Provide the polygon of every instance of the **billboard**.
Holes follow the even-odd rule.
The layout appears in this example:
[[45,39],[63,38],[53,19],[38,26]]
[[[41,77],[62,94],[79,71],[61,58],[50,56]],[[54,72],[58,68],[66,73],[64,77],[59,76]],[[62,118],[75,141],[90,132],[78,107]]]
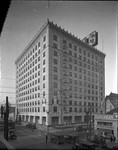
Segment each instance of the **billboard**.
[[98,32],[94,31],[93,32],[89,34],[89,35],[82,39],[82,41],[88,44],[89,45],[94,47],[95,46],[98,44]]

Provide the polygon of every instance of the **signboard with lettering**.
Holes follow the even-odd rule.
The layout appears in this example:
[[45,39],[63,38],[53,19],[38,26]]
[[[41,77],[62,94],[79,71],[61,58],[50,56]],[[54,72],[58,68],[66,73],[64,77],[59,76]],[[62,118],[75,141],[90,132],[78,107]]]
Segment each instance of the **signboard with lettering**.
[[94,47],[95,46],[98,44],[98,32],[94,31],[91,33],[86,37],[81,40],[89,45]]

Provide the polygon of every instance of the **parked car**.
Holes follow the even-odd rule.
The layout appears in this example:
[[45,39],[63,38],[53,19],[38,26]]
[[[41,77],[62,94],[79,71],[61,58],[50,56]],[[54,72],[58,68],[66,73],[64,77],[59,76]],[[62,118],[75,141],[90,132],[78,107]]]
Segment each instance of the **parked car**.
[[11,129],[13,130],[9,130],[8,135],[8,139],[11,140],[16,140],[17,138],[16,133],[15,135],[15,130]]
[[88,150],[97,150],[98,148],[98,146],[94,143],[87,141],[80,141],[74,144],[76,145],[73,145],[72,150],[79,150],[77,149],[83,150],[81,149],[85,150],[83,149]]
[[36,124],[29,123],[25,125],[27,126],[25,127],[36,129]]
[[64,136],[65,138],[65,142],[72,144],[76,142],[78,139],[79,141],[79,136],[77,132],[77,134],[73,133],[69,134],[71,135]]
[[50,139],[51,142],[58,144],[63,144],[65,141],[64,136],[62,134],[52,133],[48,135]]
[[98,144],[99,149],[102,148],[107,148],[107,145],[105,139],[102,137],[95,136],[91,141],[92,142],[96,144],[97,146]]

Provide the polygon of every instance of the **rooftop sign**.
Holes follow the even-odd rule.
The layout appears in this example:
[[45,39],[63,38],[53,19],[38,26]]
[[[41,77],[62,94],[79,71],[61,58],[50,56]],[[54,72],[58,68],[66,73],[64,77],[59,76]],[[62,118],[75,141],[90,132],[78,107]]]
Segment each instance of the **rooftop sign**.
[[95,46],[98,44],[98,32],[94,31],[93,32],[89,34],[89,35],[82,39],[82,41],[88,44],[89,45],[94,47]]

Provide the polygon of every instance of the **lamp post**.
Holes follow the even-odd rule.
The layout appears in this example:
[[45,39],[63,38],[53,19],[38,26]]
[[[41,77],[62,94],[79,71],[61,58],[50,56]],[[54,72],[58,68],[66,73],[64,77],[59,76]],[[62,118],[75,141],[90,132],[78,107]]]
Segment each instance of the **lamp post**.
[[88,140],[88,132],[89,132],[88,128],[89,116],[89,110],[86,110],[85,113],[86,113],[87,121],[87,142]]
[[90,141],[91,139],[91,102],[90,104]]
[[61,111],[59,112],[61,112],[60,116],[61,122],[61,132],[63,128],[63,126],[62,122],[63,122],[62,109],[62,93],[61,89],[58,93],[60,94],[60,98],[61,102],[60,107],[61,105]]

